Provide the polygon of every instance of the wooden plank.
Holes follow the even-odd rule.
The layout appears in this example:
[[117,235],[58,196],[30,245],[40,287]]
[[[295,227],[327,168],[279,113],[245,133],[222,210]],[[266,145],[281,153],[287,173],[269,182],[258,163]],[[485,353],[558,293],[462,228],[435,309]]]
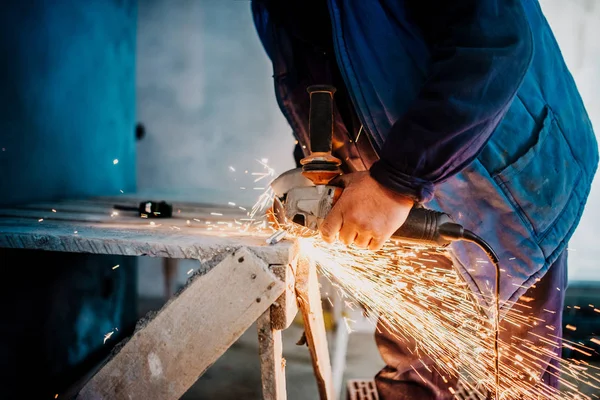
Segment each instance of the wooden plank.
[[297,265],[296,282],[296,287],[298,306],[302,314],[304,325],[306,339],[309,349],[321,400],[335,400],[336,396],[332,378],[332,373],[324,321],[318,279],[315,265],[310,263],[305,257],[299,257]]
[[[149,197],[136,197],[122,198],[101,197],[75,200],[65,200],[60,203],[65,204],[80,204],[97,205],[103,207],[108,207],[112,208],[115,204],[130,205],[137,206],[142,201],[146,201],[150,199],[157,201],[164,200],[160,197],[153,198]],[[217,203],[182,201],[179,200],[173,201],[166,200],[168,203],[173,205],[174,213],[180,210],[183,212],[195,212],[207,210],[215,211],[218,210],[239,210],[237,203],[235,207],[228,204]],[[249,210],[252,208],[252,205],[248,205],[238,204]]]
[[105,223],[115,223],[131,225],[147,225],[151,223],[189,228],[196,227],[207,228],[206,221],[214,225],[225,224],[234,224],[236,220],[247,218],[247,215],[229,210],[220,210],[221,212],[214,212],[207,210],[200,212],[189,213],[185,212],[176,214],[169,218],[145,218],[141,217],[135,212],[124,211],[111,209],[100,209],[89,212],[89,207],[82,207],[79,205],[76,207],[62,208],[54,209],[58,211],[53,213],[52,209],[20,208],[0,209],[0,218],[9,217],[15,217],[19,218],[52,221],[88,222]]
[[286,391],[285,368],[285,360],[282,356],[282,337],[281,330],[274,329],[272,325],[271,311],[267,310],[262,315],[257,322],[260,361],[261,365],[261,376],[263,396],[263,400],[285,400],[287,397]]
[[268,265],[248,250],[242,248],[227,257],[209,273],[195,278],[182,293],[168,302],[158,314],[141,329],[137,331],[112,359],[88,382],[78,394],[77,399],[93,400],[124,399],[157,399],[172,400],[179,399],[206,369],[215,362],[270,305],[284,291],[284,283],[268,270]]
[[[110,216],[116,212],[119,216],[140,218],[135,211],[130,211],[118,210],[110,205],[105,205],[88,202],[83,202],[56,203],[37,203],[8,208],[1,209],[0,212],[11,210],[11,212],[25,211],[30,211],[40,213],[47,216],[58,216],[62,213],[80,213],[96,215],[106,215]],[[247,218],[247,212],[233,207],[226,208],[222,207],[207,207],[203,208],[197,207],[193,209],[185,209],[177,208],[173,210],[173,218],[181,219],[194,218],[207,218],[216,219],[210,213],[216,213],[223,214],[226,219],[243,218]]]
[[286,285],[286,289],[282,295],[275,301],[271,307],[271,322],[274,329],[282,330],[288,328],[296,316],[298,311],[295,288],[295,274],[293,266],[293,262],[292,264],[282,265],[271,265],[270,268]]
[[[173,206],[173,214],[184,213],[205,213],[209,212],[238,213],[241,215],[246,215],[246,211],[240,209],[236,206],[221,204],[214,204],[198,202],[171,202],[167,202]],[[126,199],[94,198],[89,199],[73,200],[65,200],[58,203],[57,206],[64,207],[95,207],[99,209],[113,209],[115,204],[123,205],[136,206],[142,201],[148,200],[148,198]],[[249,210],[250,208],[244,207]]]
[[134,256],[145,255],[155,257],[190,259],[196,259],[203,263],[243,246],[250,249],[268,264],[289,264],[292,242],[285,240],[275,245],[267,245],[265,241],[270,233],[244,233],[233,231],[211,231],[192,229],[173,229],[158,222],[154,227],[148,224],[136,226],[118,224],[73,222],[65,221],[44,221],[40,223],[36,220],[13,218],[0,218],[0,247],[97,254],[109,254]]
[[[230,200],[239,204],[239,205],[252,207],[255,201],[240,200],[240,195],[245,193],[237,190],[231,191],[217,191],[209,190],[208,192],[204,190],[196,191],[198,190],[181,192],[177,190],[170,189],[162,192],[153,191],[147,192],[126,193],[110,196],[98,196],[85,198],[82,200],[98,201],[106,203],[125,202],[137,202],[150,200],[157,201],[164,201],[184,207],[193,207],[198,205],[203,206],[211,206],[227,204]],[[257,199],[261,192],[253,192]]]

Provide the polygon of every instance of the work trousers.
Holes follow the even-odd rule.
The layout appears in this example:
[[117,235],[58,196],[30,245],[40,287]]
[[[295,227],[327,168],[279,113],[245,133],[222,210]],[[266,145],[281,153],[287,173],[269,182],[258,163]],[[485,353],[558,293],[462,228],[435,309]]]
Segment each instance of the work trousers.
[[[414,351],[414,344],[398,340],[380,320],[375,336],[379,351],[386,365],[375,377],[378,393],[381,400],[447,400],[456,398],[451,392],[449,387],[456,391],[458,378],[452,378],[447,382],[433,369],[423,365],[426,361]],[[562,317],[567,280],[567,252],[564,251],[541,279],[521,297],[524,305],[520,311],[530,317],[539,319],[536,326],[518,327],[505,321],[501,321],[501,342],[517,346],[525,340],[542,345],[540,336],[558,344],[554,347],[546,342],[544,346],[560,358],[562,347]],[[540,375],[544,383],[554,388],[558,388],[558,361],[553,357],[548,356]],[[451,261],[446,258],[447,268],[452,268]],[[441,265],[438,259],[436,267]]]

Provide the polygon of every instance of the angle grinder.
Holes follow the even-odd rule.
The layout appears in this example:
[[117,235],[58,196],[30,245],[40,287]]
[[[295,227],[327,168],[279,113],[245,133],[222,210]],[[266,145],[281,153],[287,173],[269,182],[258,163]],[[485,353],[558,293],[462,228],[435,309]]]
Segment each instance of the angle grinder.
[[[278,225],[283,226],[291,222],[312,230],[317,230],[343,191],[341,187],[332,185],[331,181],[342,173],[340,167],[341,161],[332,155],[333,121],[333,98],[336,88],[326,85],[315,85],[307,88],[310,98],[309,131],[310,144],[309,155],[300,161],[302,167],[290,170],[282,174],[271,183],[275,196],[273,207],[273,214]],[[393,235],[392,239],[408,245],[437,246],[446,246],[455,240],[464,240],[475,239],[474,235],[452,220],[448,214],[415,205],[411,210],[405,222]],[[271,241],[280,240],[282,235],[274,235]]]
[[[341,161],[332,155],[333,121],[333,98],[336,88],[326,85],[308,86],[310,98],[309,131],[310,147],[309,155],[301,160],[302,167],[285,172],[270,184],[275,194],[272,212],[276,223],[282,228],[266,240],[273,245],[284,238],[286,232],[285,227],[291,223],[300,225],[311,230],[316,231],[341,195],[343,188],[331,184],[332,180],[341,174]],[[495,268],[495,312],[494,316],[495,336],[494,348],[495,358],[496,400],[498,397],[499,379],[499,320],[500,268],[499,259],[492,247],[479,236],[453,221],[449,214],[415,205],[410,211],[406,220],[392,236],[392,240],[407,245],[445,247],[454,241],[460,240],[475,243],[486,253]]]

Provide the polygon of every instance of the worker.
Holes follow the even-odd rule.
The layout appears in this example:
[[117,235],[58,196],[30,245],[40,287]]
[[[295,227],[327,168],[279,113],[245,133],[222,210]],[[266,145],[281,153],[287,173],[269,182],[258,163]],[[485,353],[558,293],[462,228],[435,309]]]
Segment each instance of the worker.
[[[526,339],[538,346],[546,346],[556,357],[540,356],[538,380],[557,388],[556,358],[561,354],[560,339],[554,345],[537,341],[534,334],[547,335],[546,325],[554,326],[553,337],[561,338],[562,311],[567,280],[567,245],[581,217],[598,163],[598,146],[585,107],[537,0],[252,0],[252,10],[257,32],[272,63],[276,98],[297,139],[296,159],[308,154],[309,85],[329,84],[335,87],[333,154],[343,161],[343,170],[348,175],[344,192],[320,228],[323,239],[376,250],[401,226],[412,206],[419,204],[451,214],[459,224],[485,238],[499,254],[501,268],[500,302],[503,316],[515,302],[527,297],[530,316],[545,321],[536,328],[503,325],[504,342]],[[449,387],[433,369],[419,363],[414,352],[383,328],[375,337],[386,366],[375,378],[380,399],[452,399]],[[454,266],[480,303],[490,305],[489,284],[495,280],[492,266],[476,262],[486,256],[470,243],[456,242],[450,247]]]

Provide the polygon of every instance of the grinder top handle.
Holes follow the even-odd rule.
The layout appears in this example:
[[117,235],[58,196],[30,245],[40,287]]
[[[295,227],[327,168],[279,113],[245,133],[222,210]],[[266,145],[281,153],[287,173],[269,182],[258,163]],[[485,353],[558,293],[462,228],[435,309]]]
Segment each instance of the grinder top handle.
[[332,150],[333,124],[333,97],[337,89],[330,85],[314,85],[307,88],[310,98],[309,130],[310,148],[310,153],[322,153],[331,154]]
[[329,85],[314,85],[307,88],[310,98],[309,127],[310,154],[300,161],[303,171],[303,175],[310,180],[316,185],[324,185],[341,172],[339,167],[342,161],[332,155],[333,121],[333,98],[336,88]]

